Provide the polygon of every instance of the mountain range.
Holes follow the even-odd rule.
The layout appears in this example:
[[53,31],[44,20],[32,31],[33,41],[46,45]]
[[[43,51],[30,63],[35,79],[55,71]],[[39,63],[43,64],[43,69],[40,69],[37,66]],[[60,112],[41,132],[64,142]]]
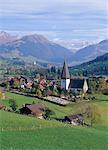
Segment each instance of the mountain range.
[[108,39],[106,40],[104,40],[100,42],[97,44],[90,45],[86,47],[81,49],[77,52],[76,52],[74,56],[74,60],[81,61],[84,59],[86,61],[91,60],[97,57],[98,56],[103,55],[103,54],[108,52]]
[[89,60],[91,60],[103,54],[108,52],[108,40],[104,40],[99,43],[91,45],[88,46],[79,50],[75,53],[74,53],[67,48],[64,47],[59,44],[52,42],[42,35],[35,34],[31,35],[26,35],[22,37],[19,38],[18,36],[13,36],[7,33],[2,31],[0,34],[0,56],[7,58],[12,57],[17,57],[23,59],[23,60],[36,61],[36,60],[44,62],[61,63],[66,58],[70,65],[73,65],[88,61]]

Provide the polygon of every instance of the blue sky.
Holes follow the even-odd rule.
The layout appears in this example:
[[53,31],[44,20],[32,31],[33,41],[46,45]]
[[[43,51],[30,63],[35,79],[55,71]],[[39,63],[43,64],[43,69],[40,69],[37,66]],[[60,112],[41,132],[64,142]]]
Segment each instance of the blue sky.
[[27,34],[36,33],[45,35],[47,37],[52,40],[80,40],[95,41],[102,40],[107,38],[107,27],[108,29],[107,20],[107,14],[108,16],[107,7],[107,0],[0,0],[0,30],[7,31],[16,34]]

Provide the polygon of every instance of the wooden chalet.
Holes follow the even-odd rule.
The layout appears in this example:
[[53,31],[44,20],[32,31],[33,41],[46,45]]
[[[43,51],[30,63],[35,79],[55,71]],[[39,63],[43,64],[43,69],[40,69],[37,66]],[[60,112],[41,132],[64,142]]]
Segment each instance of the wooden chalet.
[[69,116],[65,116],[64,120],[62,121],[69,123],[73,125],[83,125],[84,123],[84,119],[82,114],[76,114]]
[[40,104],[25,104],[25,106],[20,109],[20,113],[23,114],[30,115],[30,114],[35,116],[40,119],[42,119],[44,114],[44,109],[45,111],[46,107]]

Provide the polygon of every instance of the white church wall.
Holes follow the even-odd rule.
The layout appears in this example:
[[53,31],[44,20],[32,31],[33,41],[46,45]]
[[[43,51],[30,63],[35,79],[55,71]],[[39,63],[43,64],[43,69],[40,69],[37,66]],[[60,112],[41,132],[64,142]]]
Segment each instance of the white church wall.
[[85,94],[88,90],[88,87],[86,79],[84,82],[83,91]]
[[68,90],[70,82],[70,79],[63,79],[65,80],[61,80],[61,88]]
[[70,82],[70,79],[66,79],[66,90],[68,90]]

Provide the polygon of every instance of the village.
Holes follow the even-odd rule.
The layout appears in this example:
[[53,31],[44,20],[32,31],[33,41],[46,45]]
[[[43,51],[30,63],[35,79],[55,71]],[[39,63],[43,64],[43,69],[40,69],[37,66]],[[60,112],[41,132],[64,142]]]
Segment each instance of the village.
[[[95,100],[95,96],[89,96],[88,91],[90,90],[89,79],[84,77],[75,77],[71,75],[70,75],[67,63],[65,60],[64,62],[61,74],[61,79],[57,80],[48,80],[43,76],[39,74],[37,74],[35,78],[30,78],[25,76],[21,76],[9,77],[6,81],[1,83],[1,99],[5,99],[5,91],[8,91],[19,95],[23,95],[29,97],[37,98],[41,101],[46,101],[53,104],[58,105],[65,107],[74,103],[80,103],[84,101],[86,102],[88,101]],[[18,113],[25,115],[34,116],[39,119],[51,119],[51,116],[55,113],[51,109],[43,105],[43,104],[32,102],[32,105],[31,103],[27,103],[23,104],[21,108],[19,108]],[[71,114],[68,116],[64,116],[64,118],[55,118],[56,120],[64,123],[68,123],[74,125],[85,125],[89,126],[89,124],[86,124],[84,120],[84,113],[89,113],[85,111],[86,112],[75,114]],[[7,111],[12,111],[17,112],[17,105],[15,99],[10,99],[10,105],[11,109],[8,108],[1,103],[0,105],[0,109]],[[108,82],[108,78],[104,77],[96,77],[100,79],[100,84],[101,84],[102,81],[102,85],[99,85],[98,85],[101,91]],[[104,86],[103,84],[103,80],[105,84]]]
[[0,150],[108,150],[108,33],[108,4],[106,0],[29,0],[0,0]]

